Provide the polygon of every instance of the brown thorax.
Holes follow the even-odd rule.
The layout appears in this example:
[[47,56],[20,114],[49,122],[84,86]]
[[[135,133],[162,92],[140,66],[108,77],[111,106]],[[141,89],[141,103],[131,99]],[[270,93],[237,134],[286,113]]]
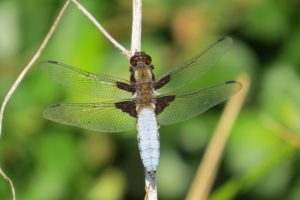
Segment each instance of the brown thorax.
[[131,76],[131,83],[135,85],[136,89],[136,93],[133,97],[135,100],[137,104],[146,104],[155,103],[154,80],[153,72],[152,72],[154,68],[152,64],[151,63],[151,57],[143,52],[136,52],[130,59],[130,64],[131,64],[130,68]]

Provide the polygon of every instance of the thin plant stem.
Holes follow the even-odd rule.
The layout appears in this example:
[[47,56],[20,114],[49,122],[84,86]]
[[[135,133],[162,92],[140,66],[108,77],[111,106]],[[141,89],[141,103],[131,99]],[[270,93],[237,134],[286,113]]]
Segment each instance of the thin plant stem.
[[[2,134],[3,118],[5,109],[7,104],[11,98],[17,88],[25,76],[40,56],[48,42],[52,36],[58,25],[61,19],[70,3],[70,0],[67,0],[63,6],[54,22],[46,36],[37,51],[29,62],[22,71],[13,84],[6,95],[5,95],[0,111],[0,138]],[[13,200],[15,200],[16,199],[15,190],[13,183],[9,177],[4,173],[4,172],[0,167],[0,175],[7,181],[8,181],[12,192],[12,196]]]
[[132,28],[131,47],[131,55],[138,51],[141,51],[141,36],[142,24],[141,26],[142,18],[142,0],[133,0],[133,15]]
[[157,200],[157,187],[155,177],[154,178],[150,176],[149,175],[147,171],[145,169],[145,186],[146,194],[144,199],[147,200]]
[[49,40],[52,36],[58,25],[68,6],[70,2],[70,0],[67,0],[63,6],[57,17],[54,22],[46,36],[37,51],[29,62],[25,67],[11,87],[5,97],[3,102],[1,106],[0,115],[0,136],[1,138],[2,131],[3,117],[4,111],[8,102],[18,86],[25,76],[30,69],[40,56],[42,52],[47,44]]
[[300,140],[299,133],[296,133],[296,132],[289,129],[290,128],[285,127],[269,115],[266,113],[262,113],[260,116],[262,120],[263,123],[273,131],[271,132],[275,134],[279,137],[284,140],[288,143],[299,149],[300,149]]
[[[131,55],[138,51],[141,51],[141,41],[142,21],[142,0],[133,0],[133,12],[132,29],[131,48]],[[157,200],[157,190],[156,181],[154,177],[149,176],[148,172],[145,169],[145,188],[146,192],[145,199],[148,200]]]
[[217,127],[207,148],[206,149],[202,162],[197,171],[196,176],[188,193],[186,200],[206,200],[209,194],[217,172],[223,151],[231,130],[238,115],[244,102],[246,96],[250,85],[250,81],[248,75],[241,75],[238,81],[242,83],[243,87],[241,91],[231,98],[226,105],[223,113]]
[[8,182],[11,190],[12,195],[12,199],[15,200],[16,200],[16,195],[14,186],[12,180],[6,175],[4,171],[0,168],[0,174],[4,179],[5,180]]
[[124,47],[111,36],[105,29],[95,18],[91,13],[87,10],[76,0],[71,0],[84,15],[90,20],[111,43],[124,55],[129,58],[131,55],[129,50],[128,50]]
[[[94,17],[76,0],[67,0],[59,13],[59,14],[50,29],[38,50],[37,51],[18,77],[10,89],[5,97],[2,106],[1,104],[0,119],[0,136],[1,138],[2,128],[3,116],[6,105],[17,88],[25,76],[40,56],[48,42],[52,36],[68,6],[71,1],[76,5],[78,9],[84,13],[88,18],[104,35],[119,51],[123,54],[129,58],[135,52],[141,50],[141,30],[142,8],[142,0],[133,0],[133,12],[132,35],[132,40],[131,47],[132,51],[130,51],[125,48],[112,37]],[[157,200],[157,189],[155,179],[149,176],[147,172],[145,174],[146,189],[147,193],[145,198],[149,200]],[[13,183],[9,177],[5,174],[0,167],[0,174],[5,180],[9,182],[12,192],[13,200],[15,200],[15,191]]]

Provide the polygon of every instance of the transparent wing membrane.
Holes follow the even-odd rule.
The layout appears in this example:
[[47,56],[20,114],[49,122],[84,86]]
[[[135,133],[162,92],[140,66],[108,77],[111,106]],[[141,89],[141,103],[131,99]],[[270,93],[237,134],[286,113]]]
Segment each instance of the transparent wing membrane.
[[[134,99],[130,99],[132,93],[127,91],[133,91],[137,90],[131,86],[129,82],[125,80],[88,72],[82,70],[65,64],[54,61],[42,62],[40,66],[45,73],[60,84],[70,88],[95,97],[121,99],[128,99],[104,103],[70,103],[53,105],[45,109],[43,113],[45,118],[60,123],[79,127],[95,131],[108,132],[120,132],[135,129],[136,119],[136,111]],[[222,38],[181,66],[161,77],[154,85],[158,92],[166,95],[157,95],[157,119],[159,124],[166,125],[177,123],[192,118],[205,111],[211,107],[224,101],[241,89],[242,85],[238,82],[230,81],[207,88],[190,92],[170,92],[176,89],[181,88],[200,78],[206,71],[210,69],[232,44],[232,38]]]
[[109,76],[103,75],[87,72],[69,65],[61,63],[54,61],[47,61],[40,64],[40,68],[50,77],[59,83],[74,90],[79,91],[88,95],[96,97],[126,99],[131,97],[131,93],[121,89],[117,88],[117,82],[128,84],[130,83],[126,80],[114,78]]
[[[187,93],[179,94],[169,94],[171,95],[175,95],[175,100],[167,107],[157,116],[158,122],[163,125],[167,125],[177,123],[194,117],[207,110],[213,106],[218,104],[224,101],[234,94],[240,90],[242,86],[241,83],[233,81],[228,81],[228,82],[218,85],[213,86],[199,90]],[[162,95],[157,98],[165,96],[170,96],[168,95]]]
[[232,44],[232,38],[226,37],[219,40],[207,48],[203,51],[186,62],[182,65],[176,68],[170,72],[165,74],[156,80],[161,80],[166,79],[169,75],[170,81],[164,86],[157,91],[160,93],[169,92],[175,89],[178,89],[188,85],[189,84],[198,79],[206,72],[215,65],[218,60],[227,50]]
[[69,103],[65,104],[59,104],[53,105],[45,109],[42,115],[47,119],[64,124],[84,128],[89,130],[107,132],[118,132],[130,130],[135,128],[136,119],[130,116],[128,113],[122,112],[122,110],[116,108],[114,103]]

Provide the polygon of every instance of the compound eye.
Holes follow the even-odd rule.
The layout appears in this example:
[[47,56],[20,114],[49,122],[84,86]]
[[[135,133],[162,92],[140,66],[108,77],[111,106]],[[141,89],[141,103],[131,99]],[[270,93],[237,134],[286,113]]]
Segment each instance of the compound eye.
[[130,63],[132,66],[136,66],[137,64],[137,60],[136,56],[132,56],[130,59]]
[[150,56],[146,55],[145,58],[145,63],[148,65],[150,65],[152,60]]

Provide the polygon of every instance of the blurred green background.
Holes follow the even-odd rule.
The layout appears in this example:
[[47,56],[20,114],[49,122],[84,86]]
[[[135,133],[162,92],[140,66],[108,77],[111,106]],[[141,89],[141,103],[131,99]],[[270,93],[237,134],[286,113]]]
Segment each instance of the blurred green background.
[[[246,199],[300,200],[300,161],[299,157],[300,135],[300,0],[204,0],[200,1],[160,0],[143,0],[143,20],[142,49],[151,55],[155,66],[155,72],[159,74],[179,64],[222,36],[232,36],[235,42],[233,48],[222,58],[218,64],[203,77],[199,84],[203,86],[237,78],[242,73],[250,74],[252,84],[245,104],[233,128],[210,198],[211,200]],[[26,77],[8,104],[4,118],[3,135],[0,142],[0,165],[14,181],[18,199],[27,200],[136,199],[144,199],[144,170],[139,157],[135,131],[114,134],[98,133],[58,124],[45,120],[41,115],[44,108],[51,104],[61,102],[82,102],[93,101],[89,97],[69,91],[50,80],[39,71],[36,64]],[[56,0],[0,0],[0,96],[1,102],[13,82],[37,49],[62,5],[64,1]],[[183,199],[186,194],[222,112],[224,104],[213,108],[196,118],[176,125],[161,128],[161,158],[157,176],[159,199]],[[51,59],[74,65],[85,70],[128,78],[128,60],[118,52],[75,6],[71,5],[39,61]],[[121,44],[129,49],[130,43],[132,2],[120,0],[81,0],[83,4]],[[8,184],[0,177],[0,200],[11,199]]]

